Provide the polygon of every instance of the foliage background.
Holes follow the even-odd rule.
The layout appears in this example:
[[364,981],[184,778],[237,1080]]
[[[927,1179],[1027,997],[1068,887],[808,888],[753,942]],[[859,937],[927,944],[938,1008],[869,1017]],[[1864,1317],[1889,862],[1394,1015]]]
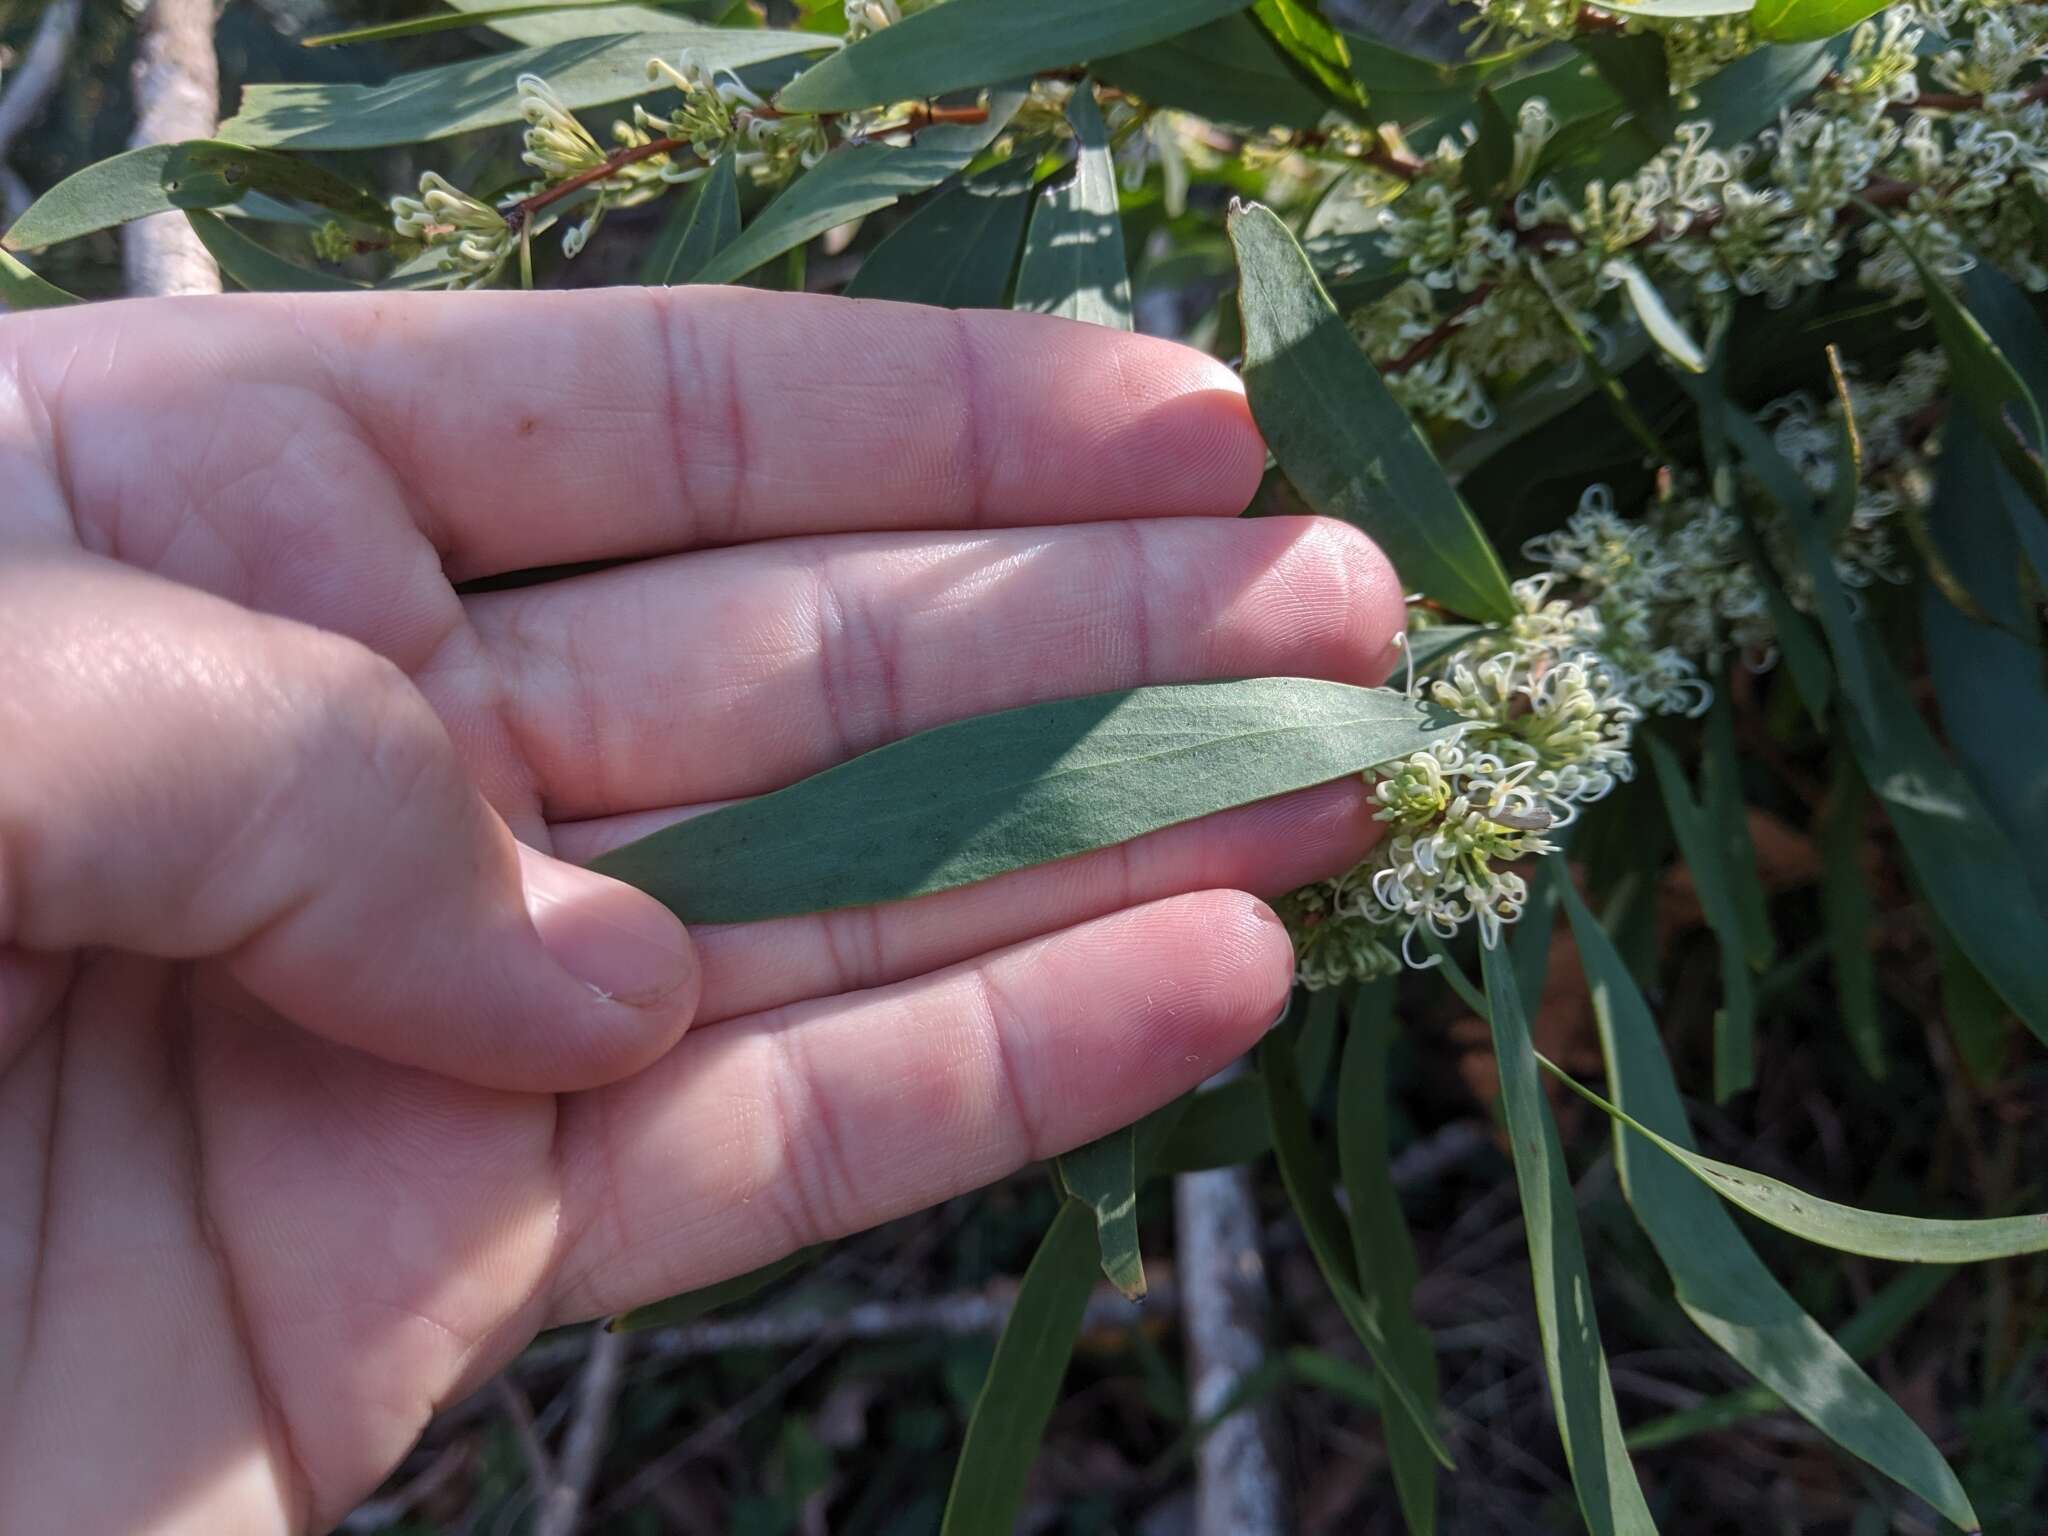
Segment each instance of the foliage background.
[[[1732,675],[1742,794],[1780,958],[1756,980],[1759,1085],[1721,1106],[1691,1101],[1702,1150],[1862,1206],[1967,1215],[2039,1208],[2048,1065],[2038,1047],[2000,1024],[1997,1050],[1966,1065],[1957,1020],[2000,1012],[1960,986],[1893,844],[1875,818],[1832,836],[1829,743],[1804,726],[1785,669]],[[597,1480],[592,1531],[908,1533],[936,1529],[965,1424],[994,1347],[986,1328],[945,1333],[946,1305],[1010,1293],[1058,1203],[1040,1169],[853,1241],[710,1323],[636,1342]],[[1511,1533],[1573,1530],[1578,1518],[1544,1380],[1515,1183],[1499,1125],[1499,1085],[1486,1023],[1433,979],[1408,978],[1391,1070],[1393,1168],[1419,1251],[1418,1317],[1436,1332],[1446,1431],[1460,1471],[1441,1480],[1441,1529]],[[1677,1432],[1746,1381],[1688,1323],[1618,1188],[1605,1116],[1562,1095],[1553,1099],[1575,1178],[1604,1338],[1626,1424],[1674,1436],[1637,1456],[1664,1531],[1938,1531],[1943,1525],[1786,1414],[1728,1409],[1691,1434]],[[2034,1531],[2048,1495],[2048,1265],[2038,1255],[1942,1274],[1821,1252],[1745,1219],[1744,1231],[1809,1312],[1833,1329],[1885,1298],[1910,1302],[1871,1361],[1872,1373],[1949,1454],[1989,1531]],[[1074,1359],[1029,1486],[1024,1529],[1164,1535],[1187,1529],[1188,1401],[1172,1294],[1170,1199],[1155,1181],[1140,1204],[1155,1297],[1140,1313],[1104,1307]],[[1711,1081],[1718,950],[1647,773],[1600,804],[1572,849],[1657,1013],[1682,1084]],[[449,1412],[351,1529],[396,1533],[516,1532],[532,1518],[527,1418],[550,1433],[570,1410],[580,1340],[545,1337],[503,1381]],[[1318,1380],[1271,1381],[1300,1530],[1398,1532],[1380,1420],[1353,1379],[1326,1365]],[[229,0],[217,33],[228,106],[245,80],[370,79],[477,52],[487,35],[463,31],[312,53],[295,46],[304,33],[415,15],[409,1]],[[1221,346],[1212,319],[1229,260],[1218,228],[1227,185],[1198,181],[1184,216],[1167,217],[1152,184],[1124,196],[1139,326]],[[37,191],[126,145],[131,17],[117,0],[91,0],[62,88],[10,162]],[[1645,473],[1570,417],[1529,452],[1482,466],[1463,488],[1503,550],[1563,520],[1588,480]],[[1360,1367],[1364,1357],[1318,1274],[1269,1157],[1259,1159],[1274,1346]],[[1830,881],[1847,877],[1868,891],[1877,1019],[1890,1069],[1875,1079],[1846,1045],[1823,905]],[[1560,936],[1541,999],[1529,999],[1538,1049],[1585,1081],[1602,1075],[1594,1019],[1569,943]],[[636,281],[666,210],[621,211],[576,262],[539,248],[541,286]],[[915,204],[872,215],[848,236],[814,243],[801,273],[778,261],[749,281],[836,292]],[[1459,46],[1448,6],[1328,7],[1338,18],[1422,52]],[[516,137],[497,131],[435,146],[431,163],[464,186],[502,185],[518,175]],[[118,290],[114,233],[55,248],[38,270],[87,297]],[[336,157],[364,185],[404,188],[426,163],[403,148]],[[857,1341],[834,1337],[852,1306],[881,1301],[924,1324]],[[787,1319],[792,1341],[746,1346],[715,1330],[735,1318]],[[0,40],[18,47],[34,24],[35,0],[3,0]],[[1651,372],[1632,378],[1650,410],[1670,395]],[[1326,1082],[1315,1108],[1327,1125],[1335,1086]]]

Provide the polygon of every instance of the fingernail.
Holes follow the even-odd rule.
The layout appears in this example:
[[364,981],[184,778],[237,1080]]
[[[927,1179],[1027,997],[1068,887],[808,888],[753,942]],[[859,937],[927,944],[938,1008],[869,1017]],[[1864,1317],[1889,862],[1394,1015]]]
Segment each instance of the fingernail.
[[643,1007],[666,1001],[695,978],[697,966],[693,947],[681,922],[650,896],[614,880],[521,847],[527,910],[543,945],[556,962],[603,997]]

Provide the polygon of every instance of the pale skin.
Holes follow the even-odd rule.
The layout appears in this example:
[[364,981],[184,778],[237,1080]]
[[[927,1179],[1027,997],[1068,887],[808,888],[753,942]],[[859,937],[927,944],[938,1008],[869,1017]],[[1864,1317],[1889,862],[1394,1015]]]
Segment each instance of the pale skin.
[[[1373,834],[1363,786],[1339,783],[896,908],[687,932],[664,908],[578,864],[694,808],[765,792],[905,734],[994,708],[1130,685],[1265,674],[1378,682],[1402,619],[1394,575],[1362,536],[1322,520],[1233,520],[1257,485],[1263,453],[1236,379],[1220,365],[1166,343],[1038,318],[728,291],[155,301],[0,319],[0,1531],[269,1533],[325,1530],[393,1468],[436,1410],[494,1374],[542,1327],[615,1313],[927,1206],[1126,1123],[1205,1078],[1257,1040],[1285,999],[1292,957],[1265,898],[1356,861]],[[512,590],[463,595],[457,584],[496,573],[623,556],[636,563]]]

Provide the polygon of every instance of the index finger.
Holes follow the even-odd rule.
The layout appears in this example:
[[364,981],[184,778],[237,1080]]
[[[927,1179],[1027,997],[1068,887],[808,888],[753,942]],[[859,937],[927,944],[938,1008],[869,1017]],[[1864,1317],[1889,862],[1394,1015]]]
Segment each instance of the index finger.
[[106,328],[95,395],[148,395],[161,411],[167,373],[190,401],[217,383],[315,391],[349,414],[456,577],[801,534],[880,529],[965,529],[1165,514],[1236,514],[1255,491],[1264,456],[1237,377],[1215,360],[1165,341],[1045,317],[732,289],[697,287],[509,293],[247,296],[49,316],[47,324]]

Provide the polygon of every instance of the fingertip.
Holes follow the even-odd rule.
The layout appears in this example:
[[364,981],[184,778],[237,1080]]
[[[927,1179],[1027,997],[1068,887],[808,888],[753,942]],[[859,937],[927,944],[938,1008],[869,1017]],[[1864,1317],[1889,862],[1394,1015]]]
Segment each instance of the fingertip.
[[1266,446],[1250,411],[1241,378],[1223,363],[1191,348],[1156,338],[1135,336],[1122,339],[1124,376],[1146,381],[1147,389],[1132,393],[1139,401],[1136,423],[1144,449],[1134,490],[1149,506],[1159,491],[1157,510],[1187,515],[1235,515],[1249,505],[1265,472]]
[[691,936],[677,917],[648,894],[591,870],[560,861],[521,845],[522,888],[533,930],[550,959],[587,994],[590,1007],[582,1018],[560,1020],[563,1059],[548,1070],[558,1078],[545,1085],[558,1091],[587,1088],[633,1074],[667,1052],[696,1016],[702,988],[702,968]]

